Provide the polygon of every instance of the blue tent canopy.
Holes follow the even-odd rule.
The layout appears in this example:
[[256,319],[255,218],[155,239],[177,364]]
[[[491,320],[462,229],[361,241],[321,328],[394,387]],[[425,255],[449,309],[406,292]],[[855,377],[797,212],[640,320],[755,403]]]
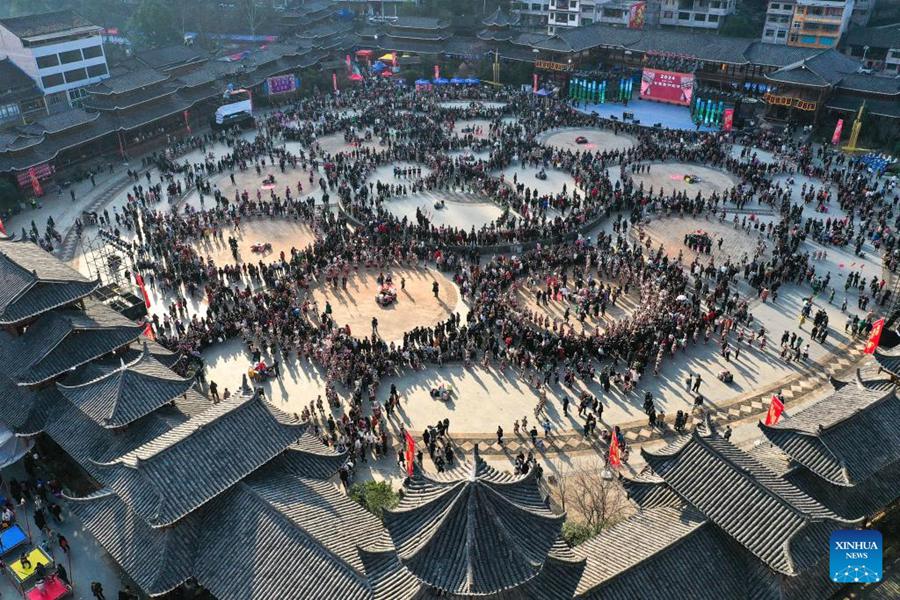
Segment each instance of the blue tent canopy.
[[379,73],[385,69],[386,68],[386,64],[384,62],[380,61],[376,61],[372,66],[372,70],[377,73]]
[[431,85],[431,81],[427,79],[417,79],[415,82],[416,85]]
[[481,81],[477,78],[467,78],[463,81],[468,85],[478,85]]
[[463,78],[455,77],[450,79],[450,83],[456,85],[461,85],[465,83],[465,81]]
[[445,85],[449,83],[449,81],[445,78],[437,78],[433,80],[433,83],[437,85]]

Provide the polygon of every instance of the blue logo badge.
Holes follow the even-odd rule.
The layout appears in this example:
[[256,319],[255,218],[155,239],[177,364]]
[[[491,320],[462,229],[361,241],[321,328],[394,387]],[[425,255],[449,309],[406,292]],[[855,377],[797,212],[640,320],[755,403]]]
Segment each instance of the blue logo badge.
[[883,573],[882,535],[879,531],[871,530],[839,530],[832,532],[830,539],[830,570],[832,582],[841,583],[871,583],[881,581]]

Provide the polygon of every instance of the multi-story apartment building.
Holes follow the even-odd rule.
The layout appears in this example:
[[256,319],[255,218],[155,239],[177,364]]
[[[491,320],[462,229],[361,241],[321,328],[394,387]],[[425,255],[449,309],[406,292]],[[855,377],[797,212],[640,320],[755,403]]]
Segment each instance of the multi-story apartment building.
[[900,74],[900,23],[876,27],[865,27],[852,29],[847,33],[843,47],[843,52],[860,60],[865,68],[888,75],[896,76]]
[[535,26],[546,25],[550,35],[564,29],[599,23],[628,26],[631,19],[632,10],[636,5],[643,4],[644,26],[655,26],[659,24],[659,17],[661,0],[521,0],[512,3],[512,11],[519,14],[521,18],[520,24]]
[[6,57],[33,79],[45,96],[48,109],[52,112],[79,105],[84,94],[83,88],[109,77],[109,73],[101,36],[102,28],[92,24],[70,10],[52,12],[12,18],[0,19],[0,58]]
[[583,16],[590,18],[594,12],[595,4],[594,0],[549,0],[549,5],[547,22],[548,26],[548,33],[552,34],[559,28],[577,27],[585,24],[583,20]]
[[762,41],[767,43],[782,44],[786,44],[791,27],[796,0],[771,0],[767,6],[767,10],[766,19],[763,30]]
[[725,20],[728,15],[734,14],[737,0],[661,0],[659,19],[660,25],[710,29],[718,29]]
[[855,4],[854,0],[796,0],[790,29],[787,39],[787,44],[791,46],[813,48],[835,48],[848,27]]

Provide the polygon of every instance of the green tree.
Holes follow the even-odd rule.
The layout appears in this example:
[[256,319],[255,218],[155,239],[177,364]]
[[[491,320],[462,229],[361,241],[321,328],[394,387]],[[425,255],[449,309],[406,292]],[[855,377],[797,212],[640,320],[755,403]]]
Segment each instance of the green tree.
[[384,510],[393,508],[397,506],[400,500],[399,494],[393,490],[390,484],[386,482],[369,481],[364,483],[356,483],[351,486],[349,492],[349,497],[358,503],[379,518],[383,520]]
[[182,37],[181,23],[178,17],[177,3],[170,0],[142,0],[128,21],[127,30],[132,42],[145,46],[162,46],[180,41]]

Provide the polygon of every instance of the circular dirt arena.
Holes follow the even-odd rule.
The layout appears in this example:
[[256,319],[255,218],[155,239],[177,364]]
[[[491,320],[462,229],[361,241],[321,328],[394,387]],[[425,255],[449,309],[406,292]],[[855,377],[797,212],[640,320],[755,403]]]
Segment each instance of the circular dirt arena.
[[[705,197],[715,193],[721,194],[733,187],[738,183],[737,179],[725,171],[693,164],[681,163],[655,163],[650,166],[650,171],[631,175],[636,185],[643,184],[644,190],[652,188],[655,194],[662,188],[665,194],[669,194],[685,192],[691,198],[695,197],[698,192]],[[700,180],[690,183],[685,180],[686,175],[697,176]],[[618,178],[618,166],[609,172]]]
[[[578,318],[578,304],[563,300],[552,300],[545,304],[537,304],[535,292],[538,289],[544,290],[544,285],[529,289],[527,286],[520,287],[516,297],[518,304],[541,318],[549,316],[549,330],[552,330],[555,322],[557,332],[563,324],[567,330],[571,326],[576,333],[593,334],[596,330],[605,331],[611,323],[628,317],[639,307],[640,297],[633,291],[627,296],[623,295],[619,297],[615,306],[608,305],[605,313],[596,318],[590,313],[582,323]],[[567,306],[570,310],[570,315],[568,321],[564,318]]]
[[[363,141],[358,145],[349,143],[345,141],[343,132],[336,133],[317,138],[317,142],[322,151],[329,154],[335,154],[343,152],[351,152],[360,147],[383,149],[383,145],[379,143],[374,135],[370,141]],[[364,132],[360,132],[360,137],[365,137]]]
[[[575,152],[597,152],[621,150],[626,150],[635,146],[638,142],[634,137],[624,134],[615,134],[611,131],[598,128],[563,128],[546,131],[539,135],[536,140],[539,143],[553,148]],[[579,137],[587,138],[587,144],[578,144],[575,140]]]
[[[415,223],[417,209],[424,213],[434,226],[456,227],[468,230],[474,227],[478,229],[495,221],[503,214],[503,210],[492,202],[481,199],[474,195],[457,192],[423,192],[409,196],[391,199],[384,204],[385,208],[400,219],[406,217],[410,222]],[[442,199],[446,205],[441,209],[434,208],[434,203]]]
[[[729,257],[733,262],[740,261],[745,253],[748,258],[752,258],[761,240],[765,245],[764,256],[769,256],[772,245],[771,240],[766,240],[764,235],[760,238],[759,229],[751,229],[749,233],[735,228],[728,220],[719,223],[718,219],[672,218],[663,218],[652,219],[649,224],[644,225],[644,233],[650,237],[652,251],[662,244],[667,254],[674,259],[681,251],[685,262],[690,262],[697,256],[704,265],[711,256],[719,266]],[[711,254],[698,253],[688,248],[684,239],[687,234],[705,232],[712,240]],[[719,238],[723,240],[721,249],[718,244]]]
[[[297,221],[274,219],[257,219],[241,223],[240,230],[236,231],[228,226],[223,232],[223,241],[213,239],[195,244],[194,248],[202,256],[212,258],[216,265],[231,264],[235,263],[228,241],[229,236],[238,239],[238,262],[257,262],[261,260],[268,262],[275,261],[282,251],[289,256],[291,248],[303,249],[315,243],[315,233],[307,224]],[[250,248],[256,242],[273,244],[271,252],[263,253],[253,253]]]
[[[332,317],[339,326],[349,325],[352,335],[362,337],[372,333],[372,317],[378,318],[378,334],[387,342],[402,340],[403,333],[419,326],[432,326],[445,319],[458,309],[460,298],[457,286],[437,270],[419,268],[395,268],[387,270],[362,269],[351,273],[346,290],[326,285],[320,285],[312,289],[312,295],[317,303],[319,313],[325,312],[326,302],[331,304]],[[376,302],[375,297],[379,289],[377,278],[380,272],[391,275],[397,292],[397,299],[392,305],[383,307]],[[438,299],[433,296],[432,286],[435,281],[439,284]],[[405,287],[401,289],[401,279],[405,279]]]

